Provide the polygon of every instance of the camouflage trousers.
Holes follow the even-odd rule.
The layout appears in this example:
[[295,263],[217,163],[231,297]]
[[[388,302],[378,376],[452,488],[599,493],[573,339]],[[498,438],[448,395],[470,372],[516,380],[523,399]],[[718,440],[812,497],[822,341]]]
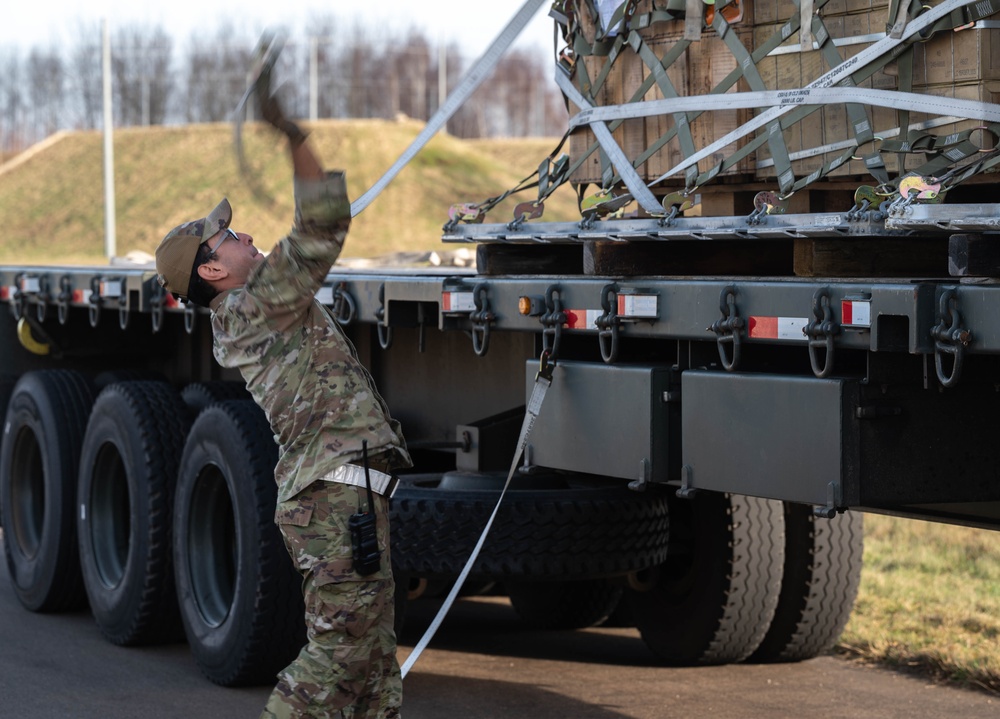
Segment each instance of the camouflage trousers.
[[402,696],[402,684],[397,660],[394,628],[394,588],[389,553],[388,500],[374,494],[379,546],[383,552],[379,572],[363,577],[354,572],[348,518],[361,507],[368,507],[365,489],[319,480],[291,500],[277,505],[276,519],[293,562],[302,575],[308,641],[296,659],[278,675],[278,682],[269,699],[261,719],[300,717],[331,719],[398,719]]

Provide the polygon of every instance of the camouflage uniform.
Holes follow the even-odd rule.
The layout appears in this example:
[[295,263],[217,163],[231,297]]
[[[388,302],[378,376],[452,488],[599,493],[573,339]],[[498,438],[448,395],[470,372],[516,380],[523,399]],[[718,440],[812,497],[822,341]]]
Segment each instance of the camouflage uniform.
[[410,464],[398,423],[392,420],[369,375],[328,310],[314,296],[341,250],[351,219],[343,173],[331,173],[322,181],[295,180],[296,214],[293,229],[252,273],[244,287],[222,293],[211,302],[215,357],[222,366],[239,368],[255,400],[265,411],[280,447],[275,473],[279,491],[276,518],[296,567],[303,574],[308,642],[297,659],[282,672],[262,717],[310,716],[349,719],[399,717],[401,686],[393,629],[393,582],[390,569],[387,499],[375,494],[379,544],[383,552],[380,572],[363,577],[353,571],[347,518],[368,502],[364,489],[331,481],[334,471],[348,462],[360,463],[363,439],[378,463],[402,468]]

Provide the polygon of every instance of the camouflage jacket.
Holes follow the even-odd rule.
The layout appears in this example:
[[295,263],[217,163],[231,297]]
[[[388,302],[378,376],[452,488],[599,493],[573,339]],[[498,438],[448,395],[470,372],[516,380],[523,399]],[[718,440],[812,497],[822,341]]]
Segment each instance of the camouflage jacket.
[[342,247],[352,218],[343,173],[329,173],[324,181],[295,180],[296,211],[293,229],[252,272],[245,286],[219,294],[211,303],[215,357],[222,366],[239,369],[254,399],[266,413],[281,453],[275,470],[279,503],[292,498],[314,481],[362,455],[362,440],[368,439],[369,456],[389,450],[396,466],[404,467],[410,464],[398,422],[393,421],[366,368],[359,362],[356,351],[328,310],[314,298]]

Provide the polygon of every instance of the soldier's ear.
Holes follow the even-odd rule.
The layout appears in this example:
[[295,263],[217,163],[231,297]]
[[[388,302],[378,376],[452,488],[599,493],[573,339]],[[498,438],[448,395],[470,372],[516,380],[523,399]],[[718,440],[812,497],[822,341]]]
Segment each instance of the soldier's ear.
[[198,265],[197,271],[199,276],[207,282],[215,282],[224,279],[229,275],[228,271],[223,264],[214,260]]

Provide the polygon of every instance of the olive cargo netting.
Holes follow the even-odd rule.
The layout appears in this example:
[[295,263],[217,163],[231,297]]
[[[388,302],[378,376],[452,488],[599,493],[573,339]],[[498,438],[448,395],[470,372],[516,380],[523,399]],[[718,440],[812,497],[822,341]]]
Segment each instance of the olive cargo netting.
[[707,4],[701,0],[556,0],[550,9],[558,30],[556,77],[570,112],[569,130],[536,173],[503,194],[480,203],[453,206],[446,230],[460,222],[482,222],[487,212],[511,194],[537,187],[537,199],[516,206],[513,225],[541,217],[545,199],[564,181],[574,184],[584,219],[619,217],[671,217],[690,207],[700,189],[723,178],[736,189],[740,183],[769,187],[754,201],[758,211],[780,213],[792,194],[828,179],[854,184],[856,205],[890,202],[941,202],[948,190],[976,175],[992,171],[1000,160],[1000,17],[1000,0],[947,0],[929,6],[914,0],[735,0]]

